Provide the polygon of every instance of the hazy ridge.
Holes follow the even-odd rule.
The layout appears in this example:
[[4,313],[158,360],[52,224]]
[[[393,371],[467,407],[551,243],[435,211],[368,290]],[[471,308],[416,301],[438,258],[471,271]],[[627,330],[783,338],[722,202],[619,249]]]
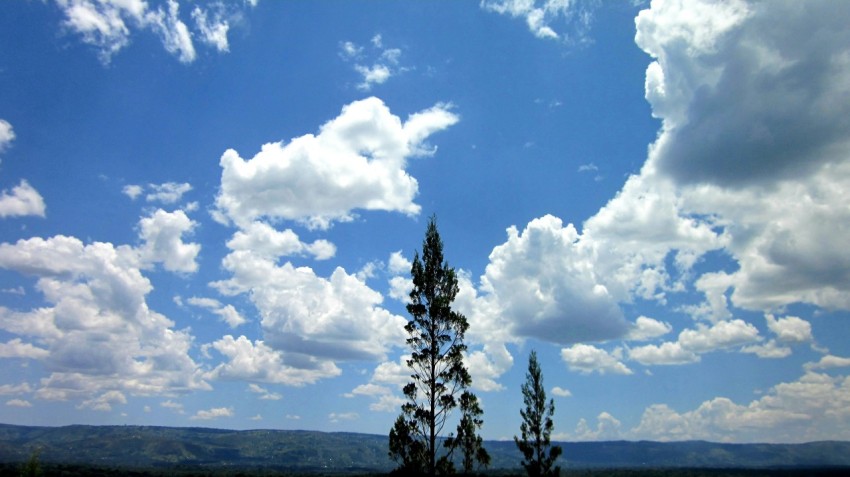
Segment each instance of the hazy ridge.
[[[387,437],[380,435],[280,430],[254,430],[240,431],[205,428],[183,428],[140,426],[96,426],[32,427],[0,424],[0,462],[22,462],[38,448],[42,462],[92,464],[125,467],[201,466],[260,467],[301,470],[388,471],[394,465],[387,457]],[[612,441],[608,442],[561,442],[564,449],[563,467],[606,467],[610,468],[667,467],[761,468],[766,467],[825,467],[850,466],[850,442],[829,441],[800,444],[728,444],[699,441],[674,442]],[[487,441],[486,446],[493,458],[492,468],[517,468],[521,457],[512,441]]]

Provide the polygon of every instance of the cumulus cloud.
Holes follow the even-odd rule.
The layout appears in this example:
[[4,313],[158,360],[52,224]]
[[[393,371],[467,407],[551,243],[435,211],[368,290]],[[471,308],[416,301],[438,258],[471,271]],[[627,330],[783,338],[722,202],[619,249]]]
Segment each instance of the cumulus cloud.
[[32,407],[32,405],[29,401],[20,399],[13,399],[6,401],[6,406],[18,407],[27,408]]
[[80,409],[89,409],[97,411],[106,412],[111,411],[114,404],[126,404],[127,400],[125,395],[119,391],[115,390],[110,390],[94,398],[85,400],[77,407]]
[[258,397],[262,400],[278,400],[282,399],[282,394],[272,392],[254,383],[250,383],[248,386],[248,390],[253,393],[261,395]]
[[183,235],[191,233],[198,223],[191,220],[181,209],[171,213],[158,208],[152,215],[142,218],[139,223],[139,235],[143,243],[139,249],[140,258],[144,264],[161,263],[166,270],[175,272],[190,273],[197,271],[198,266],[196,260],[201,248],[200,244],[183,242]]
[[534,220],[521,232],[514,227],[508,228],[508,241],[494,248],[489,257],[490,261],[481,280],[480,289],[483,293],[483,300],[493,302],[487,309],[496,310],[509,325],[514,335],[536,338],[560,344],[611,339],[624,336],[629,328],[616,301],[594,270],[592,254],[579,239],[579,235],[572,225],[563,226],[561,220],[551,215]]
[[[196,59],[197,54],[189,27],[181,18],[179,1],[167,0],[160,2],[150,2],[142,0],[108,1],[82,0],[55,0],[65,17],[63,24],[64,28],[81,36],[84,43],[95,47],[102,62],[108,64],[114,55],[129,44],[134,30],[150,31],[159,37],[165,49],[184,63],[191,63]],[[227,35],[230,27],[229,20],[233,15],[221,2],[206,5],[206,9],[196,6],[191,13],[191,18],[195,21],[196,33],[203,42],[222,52],[229,51]]]
[[26,180],[21,180],[18,186],[13,187],[11,191],[3,190],[0,194],[0,218],[20,216],[33,216],[44,217],[46,207],[43,198],[36,189],[31,186]]
[[220,407],[218,408],[212,408],[208,410],[200,410],[194,415],[189,419],[198,420],[212,420],[225,417],[232,417],[234,414],[234,409],[231,407]]
[[49,351],[35,346],[29,343],[23,343],[20,338],[16,338],[4,343],[0,343],[0,358],[16,358],[39,359],[49,356]]
[[74,237],[57,236],[47,239],[35,238],[0,244],[0,267],[37,278],[35,288],[43,295],[44,305],[30,310],[14,311],[0,306],[0,329],[18,336],[34,340],[40,347],[29,347],[23,340],[7,343],[6,349],[40,359],[49,373],[35,393],[38,398],[62,400],[84,398],[87,407],[104,407],[115,400],[97,401],[95,396],[118,396],[106,393],[157,394],[210,388],[202,378],[197,365],[189,355],[193,340],[187,331],[175,330],[173,321],[147,307],[146,296],[152,289],[151,282],[141,274],[139,256],[134,248],[97,242],[86,245]]
[[160,202],[164,204],[173,204],[180,201],[184,194],[192,190],[191,184],[187,183],[166,182],[161,184],[148,184],[148,190],[150,191],[146,196],[146,200],[149,202]]
[[[629,358],[645,365],[664,365],[685,364],[700,361],[700,355],[719,350],[734,348],[739,348],[756,343],[762,339],[754,326],[740,319],[722,321],[709,326],[699,323],[696,328],[682,330],[676,342],[665,342],[659,345],[646,345],[629,349]],[[756,352],[754,348],[744,349],[749,352]],[[771,352],[766,347],[764,353]]]
[[16,136],[14,132],[11,124],[6,120],[0,119],[0,153],[13,141]]
[[[582,43],[589,42],[588,32],[591,26],[596,2],[592,1],[533,0],[483,0],[480,5],[486,10],[524,20],[530,30],[536,37],[546,39],[563,39],[572,43]],[[558,34],[553,26],[558,21],[570,31],[562,31]]]
[[215,299],[199,297],[191,297],[186,301],[191,305],[206,309],[219,316],[221,320],[228,324],[231,328],[235,328],[246,323],[248,321],[231,305],[225,305]]
[[691,411],[678,412],[665,404],[654,404],[645,410],[640,422],[626,437],[633,439],[668,440],[688,440],[699,439],[715,441],[754,442],[804,442],[832,439],[847,439],[850,435],[847,425],[850,415],[847,410],[850,403],[850,379],[811,372],[807,372],[797,381],[780,383],[772,388],[762,397],[747,404],[739,404],[725,397],[718,397],[704,402]]
[[645,341],[662,336],[672,331],[672,326],[668,323],[662,322],[645,316],[641,316],[636,319],[634,324],[628,333],[627,337],[629,340],[640,341]]
[[286,144],[282,142],[266,144],[252,159],[246,160],[231,148],[222,155],[220,163],[222,168],[221,187],[216,203],[219,213],[243,228],[259,218],[298,220],[315,228],[328,228],[333,222],[351,220],[355,209],[396,211],[411,215],[419,214],[420,207],[412,201],[418,191],[418,182],[404,170],[409,157],[432,154],[434,150],[427,147],[424,141],[432,134],[456,123],[458,118],[447,105],[440,104],[412,115],[403,123],[379,99],[372,97],[346,105],[338,117],[324,124],[316,135],[308,134],[294,139]]
[[243,251],[252,253],[266,258],[275,259],[282,256],[293,256],[310,255],[319,260],[331,259],[336,254],[336,247],[331,243],[322,239],[317,240],[310,244],[302,242],[296,233],[289,229],[279,231],[264,222],[255,221],[235,233],[231,240],[227,242],[228,248],[234,251]]
[[342,371],[330,360],[320,360],[310,356],[296,353],[289,354],[271,348],[262,341],[252,341],[244,336],[234,338],[229,334],[216,341],[203,346],[202,350],[208,354],[211,349],[216,351],[227,359],[205,374],[211,379],[240,380],[301,386],[313,383],[320,379],[338,376]]
[[368,287],[361,279],[337,266],[329,278],[319,277],[310,267],[294,267],[290,261],[278,266],[275,259],[249,250],[234,250],[223,259],[223,266],[233,277],[213,284],[224,295],[247,293],[260,315],[265,344],[275,349],[333,360],[350,360],[354,359],[377,360],[385,359],[388,350],[399,343],[404,343],[406,320],[381,307],[382,295]]
[[572,393],[568,390],[560,387],[559,386],[555,386],[551,391],[552,395],[556,396],[557,397],[571,397]]
[[731,288],[731,303],[738,307],[770,311],[798,301],[828,308],[850,309],[847,295],[850,257],[839,241],[821,239],[850,226],[850,214],[846,209],[850,176],[850,125],[844,120],[850,112],[848,102],[834,99],[847,96],[850,67],[845,48],[850,36],[843,24],[850,16],[848,5],[820,1],[803,10],[793,1],[764,3],[720,2],[657,2],[638,16],[636,43],[656,60],[646,70],[646,95],[655,116],[662,120],[662,128],[641,174],[641,180],[656,182],[663,176],[674,183],[680,215],[701,217],[722,228],[728,239],[725,248],[739,265],[735,272],[716,272],[715,277],[726,283],[726,288],[714,289],[715,297]]
[[602,349],[591,345],[581,344],[576,344],[568,348],[561,349],[561,357],[568,366],[570,370],[579,372],[583,374],[589,374],[595,372],[602,374],[613,374],[630,375],[634,372],[621,362],[618,350],[613,353],[609,353]]

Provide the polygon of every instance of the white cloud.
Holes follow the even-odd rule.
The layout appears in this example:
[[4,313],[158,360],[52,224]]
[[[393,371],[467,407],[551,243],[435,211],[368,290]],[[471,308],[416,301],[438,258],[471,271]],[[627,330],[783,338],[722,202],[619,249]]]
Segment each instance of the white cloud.
[[[573,43],[584,43],[590,41],[587,34],[592,22],[595,1],[534,0],[483,0],[480,5],[487,10],[516,18],[518,17],[524,19],[529,29],[536,37],[546,39],[558,39],[563,37],[567,41]],[[558,33],[552,25],[558,20],[572,31]]]
[[311,255],[318,260],[325,260],[333,257],[336,252],[336,246],[325,240],[319,239],[310,244],[305,243],[300,240],[297,234],[290,229],[279,231],[264,222],[255,221],[235,233],[231,240],[226,243],[229,249],[236,251],[248,251],[261,256],[273,259],[283,256]]
[[142,218],[139,223],[139,235],[143,242],[139,250],[141,260],[146,264],[161,263],[166,270],[176,272],[191,273],[197,271],[198,266],[195,260],[201,248],[200,244],[183,242],[183,235],[191,233],[197,223],[191,220],[181,209],[171,213],[158,208],[152,215]]
[[592,252],[586,249],[576,230],[571,224],[564,227],[560,219],[549,215],[530,222],[524,231],[520,232],[514,227],[509,228],[507,242],[494,248],[490,255],[490,260],[481,279],[482,300],[491,304],[486,308],[499,314],[488,319],[501,319],[509,325],[513,334],[522,337],[531,337],[562,344],[618,338],[627,334],[628,326],[615,300],[594,270]]
[[629,349],[629,358],[645,365],[672,365],[692,363],[700,361],[699,355],[682,347],[681,343],[675,342],[666,342],[659,345],[646,345]]
[[597,425],[595,429],[591,428],[588,424],[585,419],[581,419],[577,425],[573,439],[581,441],[613,440],[621,438],[621,422],[607,412],[602,412],[597,417]]
[[126,404],[127,400],[124,394],[116,390],[111,390],[91,399],[85,400],[77,407],[81,409],[89,409],[97,411],[107,412],[111,411],[114,404]]
[[249,391],[256,394],[260,394],[260,399],[265,400],[278,400],[282,399],[282,394],[272,392],[256,384],[252,383],[247,386]]
[[337,267],[329,278],[319,277],[310,267],[295,267],[289,261],[278,267],[276,261],[247,250],[238,250],[231,253],[223,259],[223,268],[233,274],[232,278],[212,284],[222,293],[228,295],[247,293],[260,314],[265,344],[275,349],[333,360],[367,359],[384,359],[389,349],[404,343],[406,320],[389,312],[380,306],[383,299],[382,295],[368,287],[362,280]]
[[663,126],[640,177],[645,181],[666,178],[673,182],[681,215],[699,217],[721,227],[728,238],[725,249],[738,264],[736,272],[715,272],[714,277],[727,283],[725,288],[716,288],[706,297],[712,310],[723,312],[719,298],[731,287],[731,304],[748,309],[771,311],[799,302],[830,308],[850,309],[849,293],[850,257],[840,240],[822,240],[850,227],[850,214],[843,205],[850,199],[847,185],[850,180],[850,127],[844,119],[850,112],[850,104],[833,100],[850,94],[845,78],[850,74],[850,64],[845,49],[850,34],[841,24],[850,14],[850,5],[823,2],[801,11],[795,1],[747,4],[740,2],[657,2],[638,16],[636,43],[657,60],[646,70],[646,97]]
[[576,344],[568,348],[561,349],[561,357],[568,366],[570,370],[579,372],[583,374],[589,374],[595,372],[602,374],[616,374],[629,375],[634,373],[627,366],[623,364],[615,354],[611,354],[604,350],[591,345],[581,344]]
[[29,401],[20,399],[12,399],[5,402],[7,406],[26,408],[32,407],[32,405]]
[[572,395],[571,391],[567,390],[558,386],[556,386],[551,389],[552,396],[553,395],[557,397],[571,397]]
[[16,136],[14,132],[11,124],[6,120],[0,119],[0,153],[14,140]]
[[174,412],[181,415],[185,414],[184,408],[183,404],[169,400],[160,403],[160,406],[165,408],[170,409]]
[[39,192],[35,189],[25,180],[21,180],[20,184],[12,188],[11,192],[4,190],[0,194],[0,218],[19,216],[32,216],[45,217],[45,204],[43,199]]
[[[161,184],[148,184],[148,188],[151,192],[146,195],[146,200],[149,202],[160,202],[164,204],[173,204],[179,202],[184,194],[192,190],[191,184],[187,183],[166,182]],[[127,187],[125,187],[125,193],[127,193]]]
[[212,408],[208,410],[200,410],[193,416],[189,419],[198,420],[211,420],[220,418],[225,417],[231,417],[234,415],[234,411],[232,407],[221,407],[217,408]]
[[825,355],[817,363],[808,363],[804,366],[807,370],[830,369],[844,367],[850,367],[850,358],[840,357],[832,355]]
[[16,358],[39,359],[45,358],[49,355],[49,351],[35,346],[29,343],[23,343],[20,338],[15,338],[5,343],[0,343],[0,358]]
[[659,337],[669,333],[672,329],[671,325],[645,316],[641,316],[636,319],[635,323],[630,330],[627,336],[627,339],[637,341],[644,341]]
[[331,361],[318,359],[308,356],[296,354],[289,355],[271,348],[261,341],[252,342],[244,336],[235,339],[229,334],[218,340],[202,347],[205,352],[212,348],[228,359],[218,365],[206,375],[211,379],[238,380],[252,381],[300,386],[313,383],[320,379],[338,376],[342,371]]
[[44,305],[30,310],[15,311],[0,307],[0,329],[21,337],[31,337],[50,354],[24,347],[39,357],[51,373],[43,379],[36,393],[38,398],[63,400],[82,397],[93,406],[101,404],[91,397],[112,391],[136,394],[156,394],[208,388],[189,353],[193,339],[186,331],[173,329],[175,323],[148,307],[145,297],[152,289],[149,280],[142,275],[137,252],[130,247],[97,242],[87,245],[72,237],[57,236],[48,239],[32,238],[12,244],[0,244],[0,267],[37,278],[35,288],[43,295]]
[[750,442],[773,442],[794,443],[833,439],[847,439],[850,434],[847,424],[850,420],[850,378],[807,372],[798,381],[777,384],[764,396],[745,405],[738,404],[727,398],[719,397],[704,402],[692,411],[678,412],[664,404],[656,404],[646,408],[639,425],[630,431],[627,437],[631,439],[668,440],[690,440],[699,439],[715,441]]
[[412,201],[418,191],[418,182],[404,170],[408,157],[433,153],[423,144],[427,137],[456,123],[459,118],[445,105],[439,104],[427,110],[414,114],[404,123],[387,108],[381,100],[373,97],[346,105],[338,117],[324,124],[317,135],[308,134],[294,139],[287,144],[280,142],[263,145],[261,152],[246,162],[232,148],[222,155],[220,163],[222,168],[221,189],[216,201],[219,212],[244,229],[258,218],[298,220],[316,228],[328,228],[333,222],[351,220],[354,209],[397,211],[410,215],[418,214],[420,207]]
[[144,189],[141,185],[128,184],[122,188],[122,193],[128,196],[131,200],[135,200],[137,198],[143,193]]
[[202,41],[214,47],[220,52],[229,52],[229,44],[227,36],[230,26],[228,21],[220,10],[213,13],[212,20],[208,19],[208,12],[197,6],[192,10],[192,17],[195,21]]
[[398,274],[409,274],[412,266],[412,262],[403,256],[400,250],[395,252],[391,253],[388,264],[388,269],[391,273]]
[[221,320],[228,324],[232,329],[248,322],[232,305],[224,305],[217,300],[209,298],[197,297],[191,297],[186,301],[191,305],[204,308],[219,316]]
[[0,395],[11,395],[26,394],[32,392],[32,388],[29,383],[25,382],[17,385],[6,384],[0,385]]
[[789,343],[800,343],[813,341],[812,332],[810,323],[798,317],[790,316],[783,318],[776,318],[772,315],[768,314],[765,316],[769,330],[774,333],[779,341]]
[[355,420],[359,419],[359,414],[355,412],[349,412],[345,413],[330,413],[327,418],[333,423],[337,423],[341,421],[348,421]]
[[[402,51],[396,48],[384,48],[382,37],[379,33],[370,40],[374,49],[367,54],[365,49],[350,41],[340,42],[340,57],[347,61],[355,61],[354,70],[362,76],[362,82],[358,84],[357,88],[363,91],[368,91],[375,85],[383,84],[393,76],[408,69],[399,65],[399,61]],[[362,62],[370,56],[372,61]]]

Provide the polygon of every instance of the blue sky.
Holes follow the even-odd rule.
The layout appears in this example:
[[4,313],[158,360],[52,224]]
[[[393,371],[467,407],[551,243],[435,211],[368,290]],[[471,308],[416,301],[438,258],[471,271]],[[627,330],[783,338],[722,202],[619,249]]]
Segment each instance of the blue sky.
[[548,391],[556,403],[556,438],[572,440],[632,439],[794,442],[850,438],[850,254],[845,246],[850,223],[850,30],[850,6],[842,2],[600,2],[518,1],[450,2],[219,2],[62,0],[5,3],[0,20],[0,422],[31,425],[129,424],[388,432],[401,403],[409,261],[421,245],[427,218],[436,214],[448,261],[462,273],[456,308],[470,320],[467,362],[485,412],[485,438],[511,438],[520,427],[521,389],[529,351],[537,349]]

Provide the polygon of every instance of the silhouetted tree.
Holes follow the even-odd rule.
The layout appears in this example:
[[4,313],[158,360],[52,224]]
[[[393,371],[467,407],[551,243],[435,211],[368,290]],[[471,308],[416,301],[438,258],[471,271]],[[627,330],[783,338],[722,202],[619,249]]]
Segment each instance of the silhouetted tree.
[[[463,362],[463,354],[466,349],[464,335],[469,326],[465,316],[452,310],[451,306],[459,290],[455,271],[443,258],[443,244],[437,229],[435,217],[430,217],[422,247],[422,256],[415,254],[411,268],[413,286],[407,310],[412,317],[405,328],[409,336],[406,341],[411,350],[411,357],[407,362],[413,380],[404,387],[403,391],[407,401],[402,405],[401,414],[390,434],[390,456],[404,465],[421,465],[421,472],[434,476],[438,471],[449,474],[453,468],[447,456],[438,457],[438,442],[451,411],[458,405],[457,395],[470,387],[471,377]],[[420,447],[425,458],[419,463],[418,457]]]
[[552,419],[554,412],[554,401],[550,399],[547,405],[542,373],[537,358],[536,352],[532,350],[530,354],[526,381],[522,386],[522,391],[525,409],[520,411],[523,421],[520,428],[521,432],[521,438],[514,436],[514,441],[524,457],[522,464],[529,477],[540,477],[557,476],[560,472],[560,467],[553,464],[562,453],[562,448],[556,445],[551,447],[550,435],[554,427]]
[[470,392],[465,392],[460,396],[459,403],[461,418],[457,428],[457,436],[448,438],[445,442],[447,448],[459,448],[461,452],[461,462],[464,474],[471,474],[476,468],[476,462],[478,463],[477,467],[488,467],[491,459],[489,454],[483,446],[483,439],[478,433],[483,424],[482,411],[475,395]]

